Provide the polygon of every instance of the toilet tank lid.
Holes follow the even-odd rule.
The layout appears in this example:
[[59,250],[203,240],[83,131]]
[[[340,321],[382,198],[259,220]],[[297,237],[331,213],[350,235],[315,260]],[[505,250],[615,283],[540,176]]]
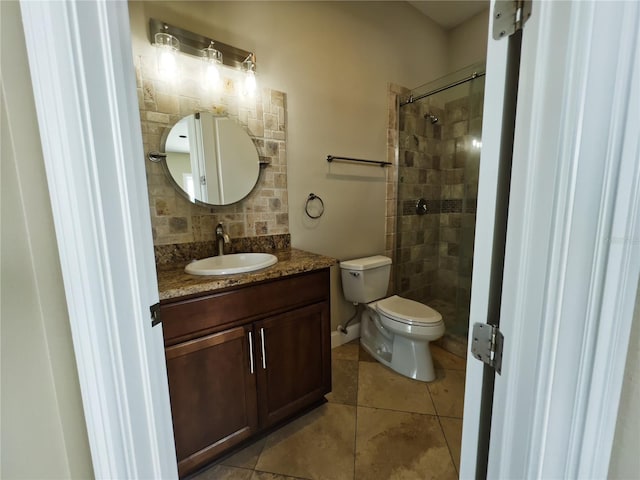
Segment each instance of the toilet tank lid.
[[340,262],[340,268],[350,270],[366,270],[383,266],[392,264],[391,258],[385,256],[377,255],[375,256],[366,257],[345,261]]

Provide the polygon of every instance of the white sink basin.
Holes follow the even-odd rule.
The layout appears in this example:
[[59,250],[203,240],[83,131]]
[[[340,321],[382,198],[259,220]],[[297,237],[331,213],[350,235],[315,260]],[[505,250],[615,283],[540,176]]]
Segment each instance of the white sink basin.
[[268,267],[277,263],[277,257],[271,254],[263,253],[241,253],[210,257],[192,262],[185,267],[185,272],[194,275],[225,275],[249,272]]

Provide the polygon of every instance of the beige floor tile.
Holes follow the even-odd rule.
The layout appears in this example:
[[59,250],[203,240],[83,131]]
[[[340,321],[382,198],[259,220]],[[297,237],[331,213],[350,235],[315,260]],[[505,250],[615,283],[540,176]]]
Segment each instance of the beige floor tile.
[[403,376],[391,370],[379,363],[359,362],[358,389],[358,405],[369,407],[428,414],[435,414],[435,410],[427,389],[426,384]]
[[353,341],[342,345],[331,350],[332,359],[343,360],[348,360],[357,361],[359,354],[359,340],[355,340]]
[[369,354],[361,345],[359,348],[359,361],[364,362],[378,363],[376,359]]
[[293,477],[276,474],[265,472],[255,471],[252,476],[250,480],[308,480],[306,479],[302,479],[302,477]]
[[193,477],[192,480],[251,480],[253,475],[253,470],[233,467],[222,465],[217,465]]
[[332,359],[332,392],[325,397],[330,402],[351,405],[356,405],[357,398],[358,376],[358,361]]
[[461,438],[462,440],[462,419],[444,417],[440,417],[440,422],[457,471],[459,472],[460,468]]
[[256,470],[315,480],[353,480],[353,468],[356,408],[352,406],[327,403],[276,431],[267,437],[266,443],[256,466]]
[[455,479],[457,475],[443,434],[437,418],[432,416],[359,407],[358,414],[356,441],[355,480],[418,480],[436,479],[440,480]]
[[435,369],[439,369],[462,370],[466,370],[466,360],[436,345],[431,344],[430,347]]
[[237,467],[242,468],[254,469],[265,443],[265,439],[260,439],[241,450],[237,453],[226,459],[221,462],[222,465]]
[[462,418],[463,413],[464,393],[465,371],[457,370],[436,370],[437,379],[427,384],[437,413],[440,416]]

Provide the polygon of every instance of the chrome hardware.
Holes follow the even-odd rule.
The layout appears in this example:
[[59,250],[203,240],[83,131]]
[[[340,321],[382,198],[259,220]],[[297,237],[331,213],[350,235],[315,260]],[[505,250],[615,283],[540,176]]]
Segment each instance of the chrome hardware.
[[224,255],[224,244],[228,244],[230,241],[229,235],[225,233],[224,228],[222,223],[220,223],[216,226],[215,233],[217,242],[218,250],[218,255],[220,256]]
[[498,327],[490,324],[480,323],[475,323],[472,330],[473,336],[471,350],[474,357],[493,368],[499,375],[501,372],[501,368],[504,337]]
[[496,0],[494,10],[493,37],[496,41],[509,36],[522,29],[524,25],[531,15],[532,5],[532,0]]
[[161,162],[161,161],[166,159],[167,155],[167,154],[163,152],[153,151],[148,153],[148,160],[155,163]]
[[250,364],[250,373],[254,375],[254,367],[253,346],[252,333],[250,330],[249,335],[249,344]]
[[260,330],[261,341],[262,357],[262,365],[263,369],[266,369],[266,360],[265,341],[264,330],[262,327]]
[[360,275],[360,273],[359,272],[355,272],[351,271],[348,273],[354,277],[359,277]]
[[201,185],[205,185],[207,184],[206,182],[206,178],[204,175],[200,177],[200,183]]
[[415,210],[417,215],[423,215],[427,213],[427,203],[425,199],[421,198],[416,201]]
[[384,167],[392,165],[392,162],[382,161],[378,161],[362,159],[347,157],[328,155],[326,160],[330,163],[334,161],[334,160],[350,162],[354,162],[368,164],[373,164],[381,166],[379,167]]
[[[319,196],[314,194],[315,193],[310,193],[306,201],[305,206],[305,214],[312,219],[316,219],[320,218],[323,214],[325,209],[323,200]],[[310,203],[315,200],[319,201],[319,206],[316,212],[311,213],[309,209]]]

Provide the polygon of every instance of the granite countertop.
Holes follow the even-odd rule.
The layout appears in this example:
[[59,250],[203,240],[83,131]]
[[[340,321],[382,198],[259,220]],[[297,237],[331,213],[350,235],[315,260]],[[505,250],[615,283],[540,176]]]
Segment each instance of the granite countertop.
[[159,299],[165,301],[198,294],[213,292],[235,286],[248,284],[326,268],[336,264],[336,259],[296,249],[270,252],[277,256],[279,262],[267,268],[246,273],[221,276],[196,276],[185,273],[184,268],[188,262],[161,265],[157,265],[157,270],[159,293]]

